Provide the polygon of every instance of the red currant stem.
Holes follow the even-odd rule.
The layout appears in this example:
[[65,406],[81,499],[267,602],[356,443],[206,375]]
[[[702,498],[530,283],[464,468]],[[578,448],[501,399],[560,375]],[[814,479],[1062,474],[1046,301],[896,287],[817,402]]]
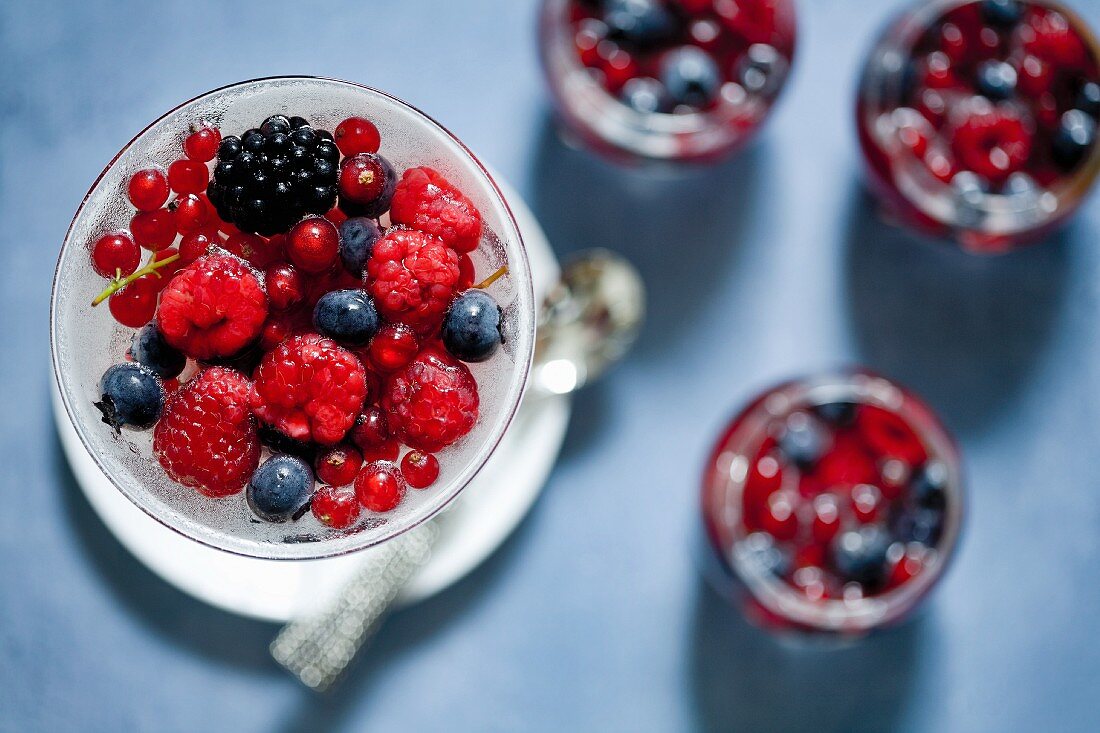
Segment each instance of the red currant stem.
[[493,283],[503,276],[508,273],[508,267],[505,265],[496,270],[496,271],[479,283],[472,286],[473,289],[486,289]]
[[[157,270],[162,267],[174,262],[181,256],[177,253],[162,260],[153,259],[144,267],[124,278],[116,277],[91,303],[92,307],[97,306],[116,292],[141,277],[152,273],[160,279],[161,275]],[[120,270],[115,271],[120,275]]]

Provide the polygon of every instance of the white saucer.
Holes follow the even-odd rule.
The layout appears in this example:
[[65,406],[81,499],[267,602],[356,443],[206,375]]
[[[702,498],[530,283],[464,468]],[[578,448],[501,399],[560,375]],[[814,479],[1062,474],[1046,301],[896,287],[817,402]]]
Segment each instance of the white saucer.
[[[344,556],[312,561],[272,561],[233,555],[194,542],[152,519],[127,499],[98,468],[79,439],[63,407],[55,385],[52,403],[62,445],[77,480],[92,507],[119,541],[154,573],[188,594],[226,611],[281,623],[321,607],[338,592],[370,549]],[[568,396],[525,398],[502,442],[475,479],[439,518],[440,533],[431,558],[412,578],[397,598],[400,605],[410,604],[438,593],[468,574],[501,545],[527,513],[545,483],[564,438],[571,407]],[[557,277],[559,268],[545,235],[528,207],[513,190],[496,178],[523,234],[533,273],[536,304]]]

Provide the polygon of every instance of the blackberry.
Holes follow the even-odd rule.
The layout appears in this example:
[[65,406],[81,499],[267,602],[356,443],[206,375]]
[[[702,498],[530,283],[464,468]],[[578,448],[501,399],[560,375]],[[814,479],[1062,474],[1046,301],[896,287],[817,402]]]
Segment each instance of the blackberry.
[[273,115],[240,136],[228,136],[220,143],[214,175],[206,193],[222,220],[233,223],[242,230],[268,236],[286,231],[307,214],[324,214],[336,204],[337,194],[339,152],[329,132],[312,128],[304,118]]

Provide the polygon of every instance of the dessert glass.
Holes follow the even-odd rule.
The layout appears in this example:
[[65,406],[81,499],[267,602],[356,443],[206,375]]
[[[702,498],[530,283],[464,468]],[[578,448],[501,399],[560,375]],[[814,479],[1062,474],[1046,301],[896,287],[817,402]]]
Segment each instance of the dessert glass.
[[[930,410],[909,393],[880,376],[858,371],[811,377],[782,384],[759,395],[724,431],[708,460],[703,480],[701,508],[705,538],[703,561],[709,581],[752,621],[775,631],[821,632],[835,636],[857,636],[899,621],[912,611],[941,577],[956,548],[963,516],[963,490],[959,455],[950,437]],[[794,467],[781,457],[790,420],[828,423],[821,415],[838,405],[855,406],[849,423],[833,423],[830,449],[812,466]],[[887,538],[884,565],[870,569],[882,575],[874,587],[845,579],[836,562],[848,532],[872,531]],[[934,516],[918,515],[910,488],[921,466],[936,466],[941,501]],[[897,420],[908,427],[889,456],[874,450],[869,464],[860,442],[867,409],[875,409],[876,424],[887,428],[875,445],[888,445]]]
[[[705,109],[678,108],[643,113],[623,102],[600,83],[598,70],[581,62],[577,43],[578,25],[601,14],[600,3],[583,0],[544,0],[540,14],[539,39],[542,67],[558,113],[567,131],[585,146],[606,157],[628,163],[662,161],[672,163],[714,161],[733,153],[760,127],[784,85],[792,63],[795,44],[795,14],[792,0],[656,0],[676,14],[683,26],[659,50],[643,49],[645,58],[637,70],[638,78],[651,77],[668,44],[703,49],[717,60],[721,84],[713,104]],[[727,34],[724,23],[734,24],[746,4],[767,11],[769,27],[732,39],[720,34],[714,42],[715,29]],[[706,25],[705,41],[693,36],[693,23],[700,21]],[[605,53],[613,67],[615,53]],[[601,45],[614,43],[604,39]]]
[[[1022,19],[1010,26],[990,27],[975,0],[937,0],[916,3],[893,20],[879,37],[865,63],[858,91],[856,122],[869,185],[890,217],[920,232],[954,240],[970,252],[995,253],[1036,241],[1049,233],[1079,206],[1100,173],[1100,136],[1076,165],[1060,167],[1051,161],[1050,144],[1064,114],[1076,108],[1081,89],[1067,89],[1078,74],[1055,61],[1056,50],[1043,59],[1033,31]],[[952,139],[960,119],[971,113],[1000,110],[1020,120],[1031,139],[1027,162],[1009,175],[978,176],[957,161]],[[1033,13],[1051,13],[1063,24],[1087,77],[1100,84],[1100,45],[1086,23],[1058,0],[1021,0],[1025,21]],[[1100,122],[1100,103],[1087,114]],[[989,62],[987,81],[979,76],[985,62]]]
[[[520,232],[499,189],[480,161],[444,127],[410,105],[381,91],[344,81],[310,77],[277,77],[244,82],[208,92],[171,110],[143,130],[115,156],[87,193],[67,232],[54,277],[50,321],[53,368],[66,411],[85,447],[111,482],[143,511],[167,526],[199,542],[234,553],[269,559],[310,559],[342,554],[384,542],[437,514],[472,480],[498,445],[518,408],[531,364],[536,319],[530,269]],[[468,365],[478,384],[481,406],[478,422],[467,436],[439,454],[440,476],[429,490],[410,490],[398,508],[384,514],[367,513],[349,530],[336,530],[324,526],[308,512],[296,521],[278,524],[255,520],[241,494],[215,500],[170,480],[151,453],[152,433],[123,430],[120,436],[103,423],[95,406],[100,375],[111,365],[123,361],[133,330],[117,324],[105,307],[93,309],[88,305],[105,284],[90,268],[88,247],[101,233],[124,228],[133,212],[125,197],[125,183],[133,172],[154,164],[165,167],[176,158],[190,125],[204,120],[231,134],[242,132],[275,113],[305,116],[316,126],[330,130],[343,119],[357,114],[373,120],[383,137],[383,152],[399,171],[417,165],[433,166],[464,192],[481,212],[485,229],[477,250],[470,254],[478,272],[491,272],[506,264],[508,273],[494,284],[493,294],[504,310],[502,347],[490,361]]]

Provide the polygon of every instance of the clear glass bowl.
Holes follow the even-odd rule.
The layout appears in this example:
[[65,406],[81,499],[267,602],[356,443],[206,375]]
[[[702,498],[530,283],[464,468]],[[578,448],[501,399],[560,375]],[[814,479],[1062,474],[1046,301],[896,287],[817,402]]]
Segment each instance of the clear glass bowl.
[[[792,0],[739,0],[755,4],[770,3],[775,14],[775,26],[766,43],[748,44],[738,51],[731,67],[748,69],[757,90],[751,90],[731,79],[724,80],[714,106],[707,110],[642,113],[625,104],[602,87],[580,60],[575,46],[572,13],[576,0],[544,0],[540,13],[539,38],[541,64],[558,113],[568,132],[586,147],[606,157],[623,162],[707,163],[728,156],[745,143],[763,122],[785,84],[793,58],[795,43],[795,12]],[[716,0],[705,12],[712,23],[724,13],[735,16],[739,11],[736,0]],[[723,75],[736,73],[721,68]],[[698,1],[683,6],[701,6]],[[668,0],[670,6],[679,0]]]
[[[167,526],[199,542],[233,553],[271,559],[310,559],[352,552],[390,539],[438,513],[473,479],[499,444],[518,407],[531,365],[535,328],[535,309],[530,270],[521,235],[505,200],[485,168],[462,143],[438,123],[405,102],[377,90],[344,81],[309,77],[279,77],[243,82],[206,93],[164,114],[123,147],[91,187],[75,216],[64,241],[53,282],[50,323],[53,365],[64,406],[83,444],[112,483],[141,509]],[[260,522],[250,512],[242,494],[214,500],[169,480],[151,453],[152,433],[124,430],[119,437],[104,423],[93,404],[98,398],[98,380],[110,365],[122,362],[134,330],[118,325],[104,305],[93,309],[88,305],[106,283],[90,268],[89,247],[101,233],[127,227],[133,210],[125,195],[125,181],[134,172],[155,163],[164,167],[181,155],[181,144],[191,124],[202,120],[219,126],[225,134],[238,134],[276,113],[304,116],[314,125],[330,131],[343,119],[357,114],[375,122],[382,136],[381,151],[399,171],[419,164],[434,167],[466,194],[481,212],[485,228],[479,248],[471,254],[477,273],[488,273],[507,263],[508,274],[493,284],[491,292],[504,309],[504,346],[487,362],[469,365],[480,390],[480,419],[466,438],[437,454],[441,468],[437,482],[427,490],[410,490],[397,510],[376,516],[367,510],[358,524],[347,530],[328,529],[307,512],[300,520],[283,524]]]
[[[714,586],[750,619],[774,631],[821,632],[838,636],[857,636],[901,620],[912,611],[938,581],[956,549],[962,522],[964,503],[960,459],[954,443],[933,413],[911,394],[880,376],[857,371],[817,376],[786,383],[761,393],[733,420],[718,441],[707,463],[703,481],[701,509],[705,535],[704,566]],[[797,558],[816,542],[812,520],[815,499],[824,494],[838,499],[849,496],[849,483],[821,484],[813,497],[803,492],[801,481],[814,480],[813,468],[808,473],[783,471],[783,484],[773,492],[800,496],[791,512],[799,521],[798,535],[772,546],[765,532],[747,527],[745,490],[754,461],[758,461],[765,441],[776,441],[776,425],[794,413],[811,413],[816,406],[845,402],[878,407],[900,418],[919,438],[928,460],[945,467],[945,504],[939,537],[928,545],[920,570],[907,580],[871,593],[851,595],[837,592],[814,595],[792,583],[803,565],[826,569],[830,560],[805,563]],[[900,493],[879,508],[885,513],[878,520],[893,528],[893,512],[906,495]],[[773,557],[774,546],[787,553],[782,576],[764,561]],[[912,472],[916,467],[899,464],[888,468],[880,457],[877,471]],[[891,562],[897,564],[897,550],[913,547],[891,536]],[[861,526],[852,514],[841,515],[841,531]]]
[[[855,119],[869,185],[890,217],[920,232],[952,239],[968,250],[983,253],[995,253],[1042,239],[1076,210],[1100,174],[1100,140],[1075,170],[1045,185],[1029,177],[1011,177],[1007,183],[983,191],[965,179],[960,186],[937,177],[928,161],[930,153],[917,154],[904,140],[904,129],[918,113],[907,105],[905,98],[914,78],[913,54],[928,32],[944,14],[972,4],[973,0],[935,0],[915,3],[890,22],[867,57],[858,90]],[[1057,0],[1028,0],[1021,4],[1060,12],[1081,39],[1094,67],[1100,59],[1100,45],[1084,20]],[[974,96],[949,87],[939,95],[945,120],[975,102]],[[1018,69],[1025,55],[1017,47],[1018,31],[1002,32],[1008,39],[997,55],[1011,66]],[[1019,96],[998,103],[1018,112],[1028,125],[1036,125],[1033,112]],[[982,98],[976,104],[990,104]]]

